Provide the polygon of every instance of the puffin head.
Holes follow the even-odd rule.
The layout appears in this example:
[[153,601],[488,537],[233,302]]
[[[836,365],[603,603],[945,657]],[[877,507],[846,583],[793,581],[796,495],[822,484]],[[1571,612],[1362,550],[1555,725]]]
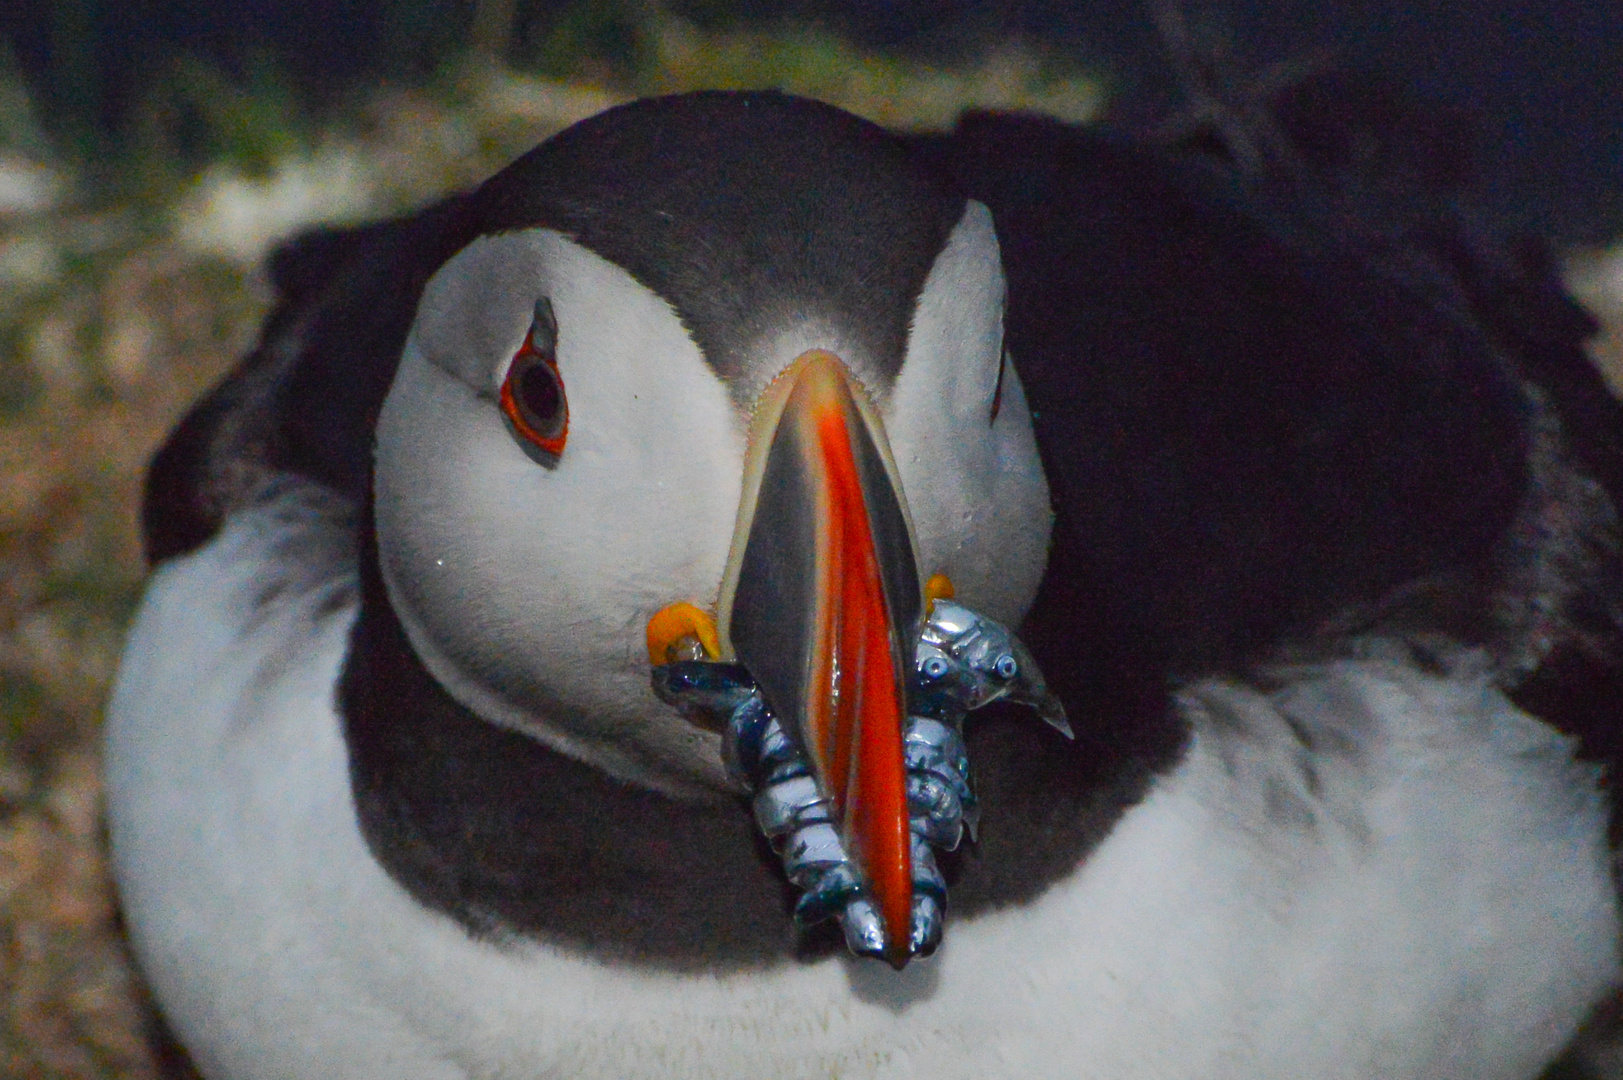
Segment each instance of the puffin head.
[[514,163],[471,196],[479,234],[429,279],[377,426],[374,491],[378,561],[390,602],[425,668],[467,709],[623,779],[684,799],[715,799],[731,790],[717,734],[687,720],[653,693],[649,671],[674,634],[659,629],[662,611],[711,658],[742,662],[779,716],[822,753],[820,779],[840,801],[880,820],[847,825],[871,865],[890,834],[907,835],[900,744],[903,676],[933,576],[946,575],[962,603],[1012,625],[1031,603],[1045,564],[1052,515],[1026,402],[1002,340],[1004,283],[991,216],[984,206],[952,194],[881,129],[828,106],[775,94],[710,93],[635,102],[578,124]]

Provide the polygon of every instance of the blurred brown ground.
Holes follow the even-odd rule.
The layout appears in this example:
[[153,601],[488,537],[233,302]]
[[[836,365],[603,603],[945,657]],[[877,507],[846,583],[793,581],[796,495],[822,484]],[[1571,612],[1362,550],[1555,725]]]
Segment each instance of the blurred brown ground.
[[[0,424],[0,788],[0,1075],[14,1077],[142,1077],[152,1075],[142,1024],[119,939],[104,857],[96,743],[102,703],[110,684],[122,630],[144,570],[135,525],[143,465],[170,425],[248,341],[262,306],[240,276],[205,266],[160,243],[112,254],[106,271],[64,284],[21,341],[42,385],[26,410]],[[93,385],[85,385],[85,351],[98,353]]]
[[[146,1013],[119,934],[100,815],[99,726],[123,633],[145,573],[136,524],[144,466],[171,426],[251,343],[270,296],[256,263],[270,242],[308,220],[378,217],[480,178],[541,137],[613,101],[605,93],[494,82],[480,85],[481,110],[461,109],[412,93],[380,95],[355,133],[256,179],[227,168],[213,170],[179,196],[168,221],[150,222],[152,207],[76,210],[69,177],[51,175],[40,198],[18,197],[0,212],[0,399],[13,402],[0,419],[0,1076],[43,1080],[156,1076]],[[0,194],[9,170],[40,185],[41,163],[0,159]]]

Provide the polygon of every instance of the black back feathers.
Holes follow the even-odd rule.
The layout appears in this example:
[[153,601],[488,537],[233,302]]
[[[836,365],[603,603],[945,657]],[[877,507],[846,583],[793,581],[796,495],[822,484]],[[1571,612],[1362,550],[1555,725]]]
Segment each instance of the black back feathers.
[[1156,710],[1130,706],[1154,697],[1163,680],[1244,669],[1297,646],[1328,647],[1363,628],[1439,633],[1486,648],[1527,705],[1610,761],[1623,743],[1614,721],[1623,594],[1615,508],[1623,498],[1623,412],[1581,350],[1595,324],[1568,298],[1542,244],[1498,235],[1463,210],[1453,158],[1436,165],[1427,131],[1361,129],[1356,101],[1331,119],[1302,92],[1280,120],[1297,141],[1288,167],[1248,170],[1218,149],[1161,149],[1035,117],[969,116],[951,137],[918,139],[918,151],[993,211],[1010,286],[1006,336],[1028,394],[1058,519],[1049,570],[1024,634],[1072,709],[1140,719],[1140,736],[1159,728]]

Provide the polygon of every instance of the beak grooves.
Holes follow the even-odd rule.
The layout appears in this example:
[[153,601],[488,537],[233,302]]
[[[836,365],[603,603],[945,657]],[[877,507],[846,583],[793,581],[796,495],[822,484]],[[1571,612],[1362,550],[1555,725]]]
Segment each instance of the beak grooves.
[[903,740],[905,663],[922,604],[909,524],[879,426],[840,359],[816,349],[799,357],[764,396],[756,420],[740,523],[720,606],[722,651],[748,667],[772,709],[805,750],[847,852],[862,873],[863,885],[884,923],[887,959],[899,964],[908,957],[913,885]]
[[827,522],[819,547],[818,628],[805,733],[820,771],[852,854],[868,878],[886,927],[886,943],[905,949],[911,920],[912,880],[902,735],[903,695],[884,593],[863,491],[854,460],[846,410],[826,407],[817,409],[817,436],[826,478]]

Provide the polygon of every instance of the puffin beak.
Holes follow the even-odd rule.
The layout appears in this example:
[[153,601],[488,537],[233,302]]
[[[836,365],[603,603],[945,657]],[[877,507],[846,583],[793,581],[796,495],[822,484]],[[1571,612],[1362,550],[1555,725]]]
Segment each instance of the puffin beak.
[[921,594],[910,524],[882,429],[864,391],[838,356],[815,349],[798,357],[763,395],[753,424],[744,493],[719,609],[722,652],[746,667],[787,732],[801,743],[846,850],[884,926],[884,957],[898,968],[909,956],[913,885],[904,757],[905,673],[919,629]]

